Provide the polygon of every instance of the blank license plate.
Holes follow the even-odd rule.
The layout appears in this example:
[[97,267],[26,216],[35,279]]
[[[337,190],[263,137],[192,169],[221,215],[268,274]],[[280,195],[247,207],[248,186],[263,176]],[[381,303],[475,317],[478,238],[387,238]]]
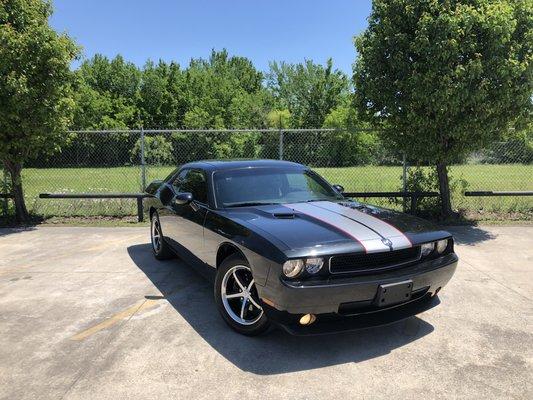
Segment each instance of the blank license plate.
[[410,280],[389,284],[379,285],[378,290],[376,301],[377,305],[381,307],[387,306],[404,302],[410,300],[411,297],[413,282]]

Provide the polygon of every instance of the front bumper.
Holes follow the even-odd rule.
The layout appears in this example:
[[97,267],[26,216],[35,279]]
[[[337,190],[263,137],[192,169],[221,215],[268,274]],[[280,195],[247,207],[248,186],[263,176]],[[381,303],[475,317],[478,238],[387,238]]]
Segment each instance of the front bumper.
[[[325,281],[293,282],[284,281],[277,276],[269,276],[265,286],[259,288],[259,295],[265,306],[265,311],[272,321],[282,325],[291,332],[291,326],[299,329],[297,321],[304,314],[314,314],[318,316],[317,321],[305,329],[329,319],[343,319],[345,325],[349,318],[355,320],[353,329],[390,323],[419,313],[437,304],[428,300],[447,284],[456,270],[458,259],[454,252],[437,259],[427,261],[408,267],[377,274],[345,278],[333,278]],[[403,281],[411,280],[413,284],[412,291],[413,295],[410,301],[385,308],[375,307],[375,300],[379,285]],[[383,318],[383,323],[378,322]]]

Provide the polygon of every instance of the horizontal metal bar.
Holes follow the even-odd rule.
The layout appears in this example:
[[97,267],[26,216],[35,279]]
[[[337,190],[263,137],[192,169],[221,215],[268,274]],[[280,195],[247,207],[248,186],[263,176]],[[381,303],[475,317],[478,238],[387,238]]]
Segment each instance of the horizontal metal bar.
[[439,196],[439,192],[346,192],[342,194],[349,197],[435,197]]
[[142,198],[149,197],[149,195],[140,193],[41,193],[38,197],[44,199],[48,198],[53,199],[95,199],[99,198],[101,199],[122,198],[126,198],[137,199]]
[[[279,133],[280,129],[189,129],[146,129],[142,130],[145,134],[186,133]],[[139,129],[131,129],[133,130],[119,129],[116,130],[111,129],[107,130],[72,130],[67,132],[70,133],[84,134],[95,133],[106,134],[111,133],[126,133],[137,134],[142,131]],[[315,129],[282,129],[282,131],[287,133],[310,132],[329,132],[344,131],[332,128]],[[356,129],[350,129],[349,132],[375,132],[378,130],[367,128],[360,128]]]
[[533,196],[533,191],[467,191],[463,194],[468,197],[481,196]]
[[14,196],[13,194],[9,193],[0,193],[0,198],[13,198]]

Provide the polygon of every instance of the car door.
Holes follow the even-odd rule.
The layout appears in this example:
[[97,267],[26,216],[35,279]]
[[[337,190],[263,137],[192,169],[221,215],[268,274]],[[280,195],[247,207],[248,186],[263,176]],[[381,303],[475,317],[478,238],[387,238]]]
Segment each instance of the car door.
[[162,223],[162,227],[166,237],[170,239],[171,243],[175,246],[184,248],[198,258],[203,260],[204,243],[203,236],[203,226],[206,215],[208,211],[208,192],[207,181],[205,171],[198,169],[186,169],[179,172],[177,176],[171,184],[175,193],[191,193],[193,197],[192,202],[185,204],[178,204],[172,201],[167,206],[168,210]]

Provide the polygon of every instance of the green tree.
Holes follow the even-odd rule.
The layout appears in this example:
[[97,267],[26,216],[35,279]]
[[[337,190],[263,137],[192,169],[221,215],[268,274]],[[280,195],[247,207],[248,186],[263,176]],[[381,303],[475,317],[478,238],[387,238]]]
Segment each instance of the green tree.
[[[278,63],[274,62],[270,64],[270,70],[267,76],[267,86],[274,96],[277,109],[288,110],[290,117],[290,128],[321,128],[327,115],[342,102],[342,99],[348,95],[349,87],[348,78],[340,70],[334,70],[332,61],[330,58],[325,66],[316,64],[309,60],[299,64]],[[325,162],[323,155],[328,142],[330,134],[326,132],[320,133],[307,132],[303,141],[300,133],[286,132],[283,138],[283,157],[289,160],[317,166],[324,166],[331,161]]]
[[338,106],[349,90],[349,80],[341,71],[333,69],[333,63],[330,58],[325,66],[315,64],[309,60],[302,64],[290,64],[283,62],[279,63],[275,62],[270,64],[270,71],[267,77],[267,86],[271,90],[279,105],[279,109],[287,109],[291,115],[291,125],[295,128],[318,128],[322,126],[326,117],[332,109]]
[[[184,127],[198,129],[215,129],[232,128],[236,125],[251,127],[256,124],[265,125],[261,118],[262,114],[266,97],[261,94],[264,90],[262,86],[263,74],[256,70],[251,61],[243,57],[229,56],[226,49],[218,52],[213,50],[209,59],[192,59],[185,73],[185,89],[187,93],[187,111],[184,118]],[[248,107],[249,117],[245,118],[245,114],[241,110]]]
[[36,154],[53,152],[57,149],[63,138],[63,134],[70,122],[73,106],[70,84],[71,80],[70,63],[76,57],[78,49],[68,35],[56,33],[48,24],[48,19],[52,13],[50,1],[40,0],[1,0],[0,5],[0,157],[4,166],[10,174],[17,221],[27,222],[28,214],[24,199],[21,175],[23,162]]
[[72,127],[76,129],[126,129],[137,125],[136,120],[138,115],[138,111],[136,106],[123,97],[114,97],[105,92],[101,92],[93,88],[83,81],[79,81],[73,86],[74,90],[75,109],[74,113]]
[[371,162],[381,163],[376,156],[381,154],[380,148],[381,144],[375,132],[368,130],[368,125],[359,121],[355,108],[346,100],[343,104],[333,109],[326,117],[322,127],[336,130],[327,134],[327,142],[324,144],[321,156],[324,160],[324,164],[328,163],[332,166],[350,166],[367,164]]
[[182,126],[187,103],[184,72],[181,70],[179,65],[173,62],[169,64],[161,61],[156,65],[152,62],[148,61],[143,68],[140,89],[138,105],[140,115],[141,123],[145,128],[168,128]]
[[472,151],[499,137],[514,120],[530,110],[533,87],[532,53],[533,39],[532,0],[374,0],[367,30],[355,40],[358,56],[354,72],[354,81],[360,114],[382,130],[384,142],[407,154],[408,158],[424,163],[431,163],[436,166],[441,197],[442,214],[448,217],[452,212],[447,166]]
[[[174,165],[173,148],[171,142],[161,135],[156,135],[154,136],[145,136],[144,141],[144,158],[146,163],[150,165]],[[141,140],[138,138],[130,152],[131,163],[138,166],[141,162]]]
[[86,129],[123,129],[138,126],[140,117],[137,103],[139,98],[139,93],[141,81],[141,73],[135,65],[126,61],[119,55],[111,60],[104,56],[98,54],[88,60],[84,61],[76,72],[75,97],[76,105],[73,124],[73,128]]
[[115,97],[123,97],[128,99],[133,102],[137,96],[141,79],[141,72],[133,63],[125,61],[123,57],[119,55],[110,60],[105,56],[97,54],[90,59],[83,62],[79,67],[79,71],[82,76],[84,81],[91,87],[102,93],[108,93]]
[[267,115],[267,123],[269,128],[286,129],[290,127],[290,123],[291,115],[288,109],[279,110],[275,109],[270,111]]
[[[185,71],[184,91],[186,98],[186,111],[183,118],[183,127],[193,129],[261,128],[266,126],[266,119],[270,98],[262,85],[263,76],[248,59],[241,57],[229,56],[226,50],[212,52],[209,59],[193,59]],[[209,135],[201,134],[196,135],[186,134],[174,135],[174,148],[179,149],[186,145],[188,149],[188,156],[195,154],[200,158],[253,157],[257,152],[258,134],[251,134],[218,133]],[[177,143],[178,138],[185,142]]]

